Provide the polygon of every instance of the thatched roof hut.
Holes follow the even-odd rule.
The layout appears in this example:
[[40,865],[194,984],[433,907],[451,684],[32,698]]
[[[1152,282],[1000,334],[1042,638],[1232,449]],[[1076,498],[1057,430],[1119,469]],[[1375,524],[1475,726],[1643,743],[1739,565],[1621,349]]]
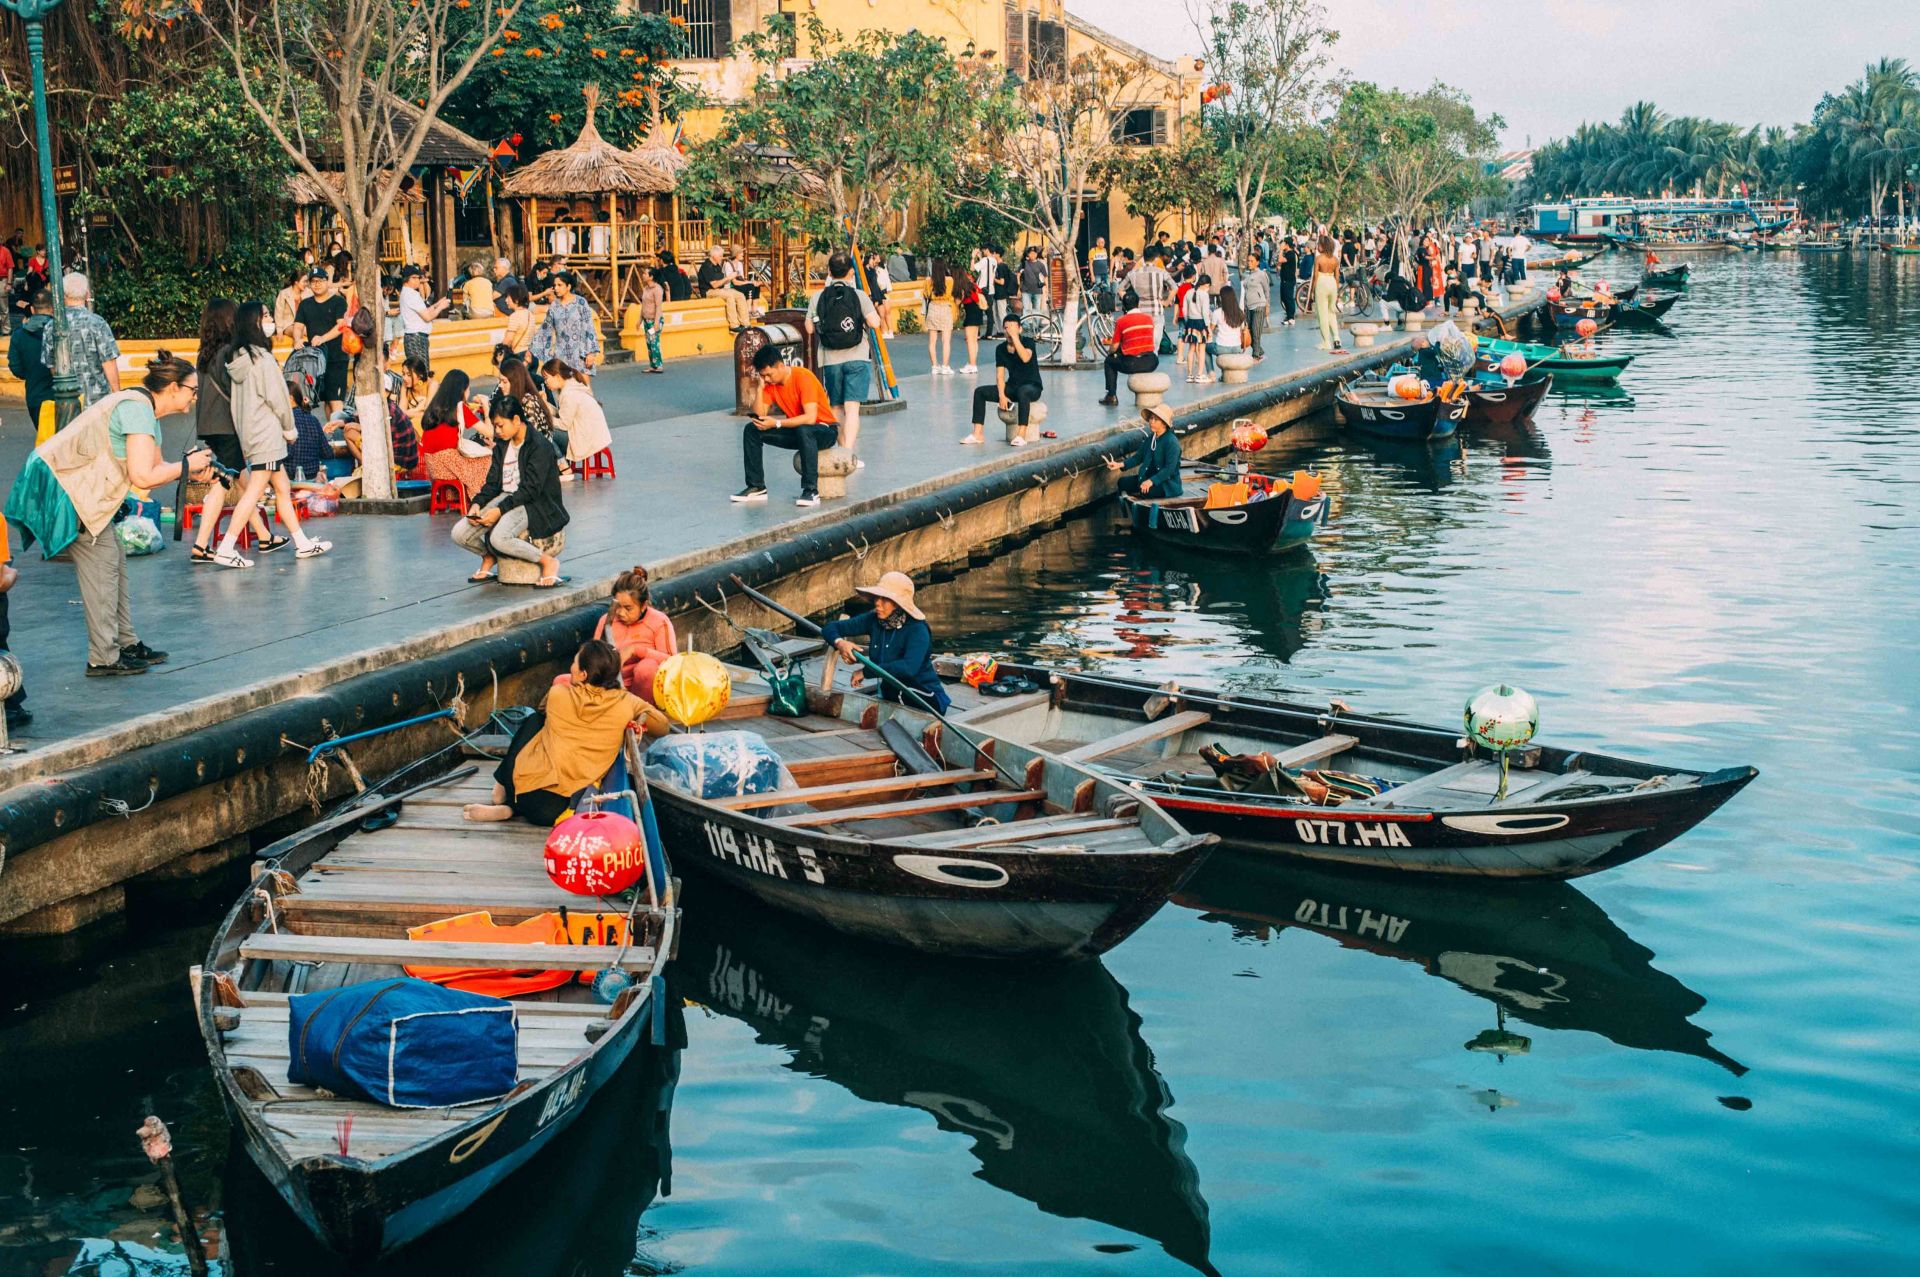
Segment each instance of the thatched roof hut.
[[655,154],[646,156],[614,146],[599,135],[595,123],[599,86],[590,84],[583,89],[587,104],[586,117],[579,137],[569,146],[543,155],[508,176],[502,184],[506,195],[517,198],[568,199],[580,196],[615,194],[656,195],[674,192],[678,167],[668,169]]

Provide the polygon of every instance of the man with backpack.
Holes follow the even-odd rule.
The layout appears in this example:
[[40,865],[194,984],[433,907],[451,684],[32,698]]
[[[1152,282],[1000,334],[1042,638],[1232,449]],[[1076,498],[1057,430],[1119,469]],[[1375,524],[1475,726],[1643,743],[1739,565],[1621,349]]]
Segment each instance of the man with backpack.
[[829,284],[811,299],[807,311],[807,331],[819,341],[819,370],[832,410],[839,420],[839,444],[856,455],[855,469],[865,466],[857,457],[860,406],[871,389],[872,365],[868,352],[869,335],[880,325],[880,316],[871,299],[853,284],[853,258],[845,251],[835,251],[828,261]]

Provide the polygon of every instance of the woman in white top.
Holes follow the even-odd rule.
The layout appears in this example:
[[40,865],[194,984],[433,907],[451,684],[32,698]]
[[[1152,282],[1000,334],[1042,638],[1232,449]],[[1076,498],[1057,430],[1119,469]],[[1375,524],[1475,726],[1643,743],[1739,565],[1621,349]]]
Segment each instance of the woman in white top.
[[[263,302],[251,301],[241,304],[235,313],[233,342],[228,353],[226,367],[231,385],[231,407],[236,436],[247,464],[242,488],[226,531],[211,561],[227,568],[248,568],[254,564],[237,553],[237,537],[246,527],[270,482],[275,492],[277,514],[295,544],[298,558],[316,558],[331,549],[331,543],[310,538],[299,523],[284,465],[289,442],[298,437],[284,375],[272,353],[270,325]],[[287,538],[276,537],[262,544],[262,553],[287,545]]]
[[1249,343],[1246,315],[1240,304],[1236,288],[1230,285],[1220,290],[1216,312],[1216,322],[1210,354],[1239,353],[1246,349]]
[[1197,276],[1182,302],[1180,310],[1182,347],[1179,360],[1186,369],[1186,380],[1191,383],[1208,383],[1212,382],[1210,346],[1214,321],[1214,307],[1205,276]]
[[610,447],[611,437],[603,409],[595,398],[583,373],[554,357],[541,366],[542,380],[555,401],[554,434],[565,438],[564,455],[569,467],[560,478],[568,481],[581,464]]

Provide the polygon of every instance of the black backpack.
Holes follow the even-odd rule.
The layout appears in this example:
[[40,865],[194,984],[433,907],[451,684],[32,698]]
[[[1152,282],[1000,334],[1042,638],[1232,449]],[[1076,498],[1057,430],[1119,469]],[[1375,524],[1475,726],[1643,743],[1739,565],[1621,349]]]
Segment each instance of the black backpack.
[[856,348],[865,337],[867,327],[859,293],[849,285],[841,282],[828,284],[819,297],[816,325],[821,345],[827,349],[844,350]]

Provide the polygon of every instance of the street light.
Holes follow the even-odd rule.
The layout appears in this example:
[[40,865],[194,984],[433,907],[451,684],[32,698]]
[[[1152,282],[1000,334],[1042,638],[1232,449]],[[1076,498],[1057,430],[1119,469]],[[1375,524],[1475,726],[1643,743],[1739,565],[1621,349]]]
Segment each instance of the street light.
[[51,327],[55,353],[53,387],[57,427],[66,425],[78,408],[80,387],[71,362],[63,290],[63,268],[57,205],[54,191],[45,79],[43,20],[61,0],[0,0],[0,6],[18,16],[25,26],[30,67],[43,228],[49,255],[50,288],[55,296]]

